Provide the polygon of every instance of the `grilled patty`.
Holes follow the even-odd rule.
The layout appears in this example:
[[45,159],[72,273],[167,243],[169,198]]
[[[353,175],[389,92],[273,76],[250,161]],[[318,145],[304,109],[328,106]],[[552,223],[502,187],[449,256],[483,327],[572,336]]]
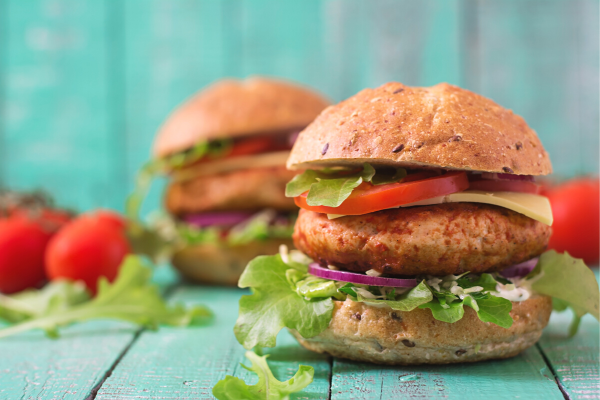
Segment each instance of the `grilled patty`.
[[293,199],[284,197],[285,186],[287,182],[293,178],[296,173],[292,171],[287,171],[284,166],[278,167],[256,168],[252,169],[250,164],[249,169],[206,176],[201,176],[189,181],[171,183],[166,191],[165,203],[166,209],[172,214],[180,216],[185,214],[212,211],[253,211],[270,208],[283,211],[296,209]]
[[492,205],[472,203],[447,203],[437,205],[391,209],[359,216],[350,216],[329,220],[325,214],[302,210],[297,221],[293,237],[296,247],[324,266],[332,265],[345,270],[361,272],[373,269],[390,275],[414,275],[425,274],[441,276],[469,271],[475,273],[498,271],[504,268],[530,259],[542,253],[546,248],[551,232],[550,227],[514,211]]

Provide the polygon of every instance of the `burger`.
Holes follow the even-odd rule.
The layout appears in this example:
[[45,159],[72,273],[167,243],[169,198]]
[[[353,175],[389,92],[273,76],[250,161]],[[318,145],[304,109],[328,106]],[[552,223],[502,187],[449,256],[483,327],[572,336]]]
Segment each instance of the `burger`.
[[551,173],[551,162],[537,135],[521,117],[483,97],[447,83],[425,88],[389,83],[375,89],[369,89],[325,110],[298,137],[286,165],[292,170],[302,170],[287,184],[286,193],[301,208],[292,239],[297,249],[290,251],[282,246],[278,255],[258,257],[249,263],[238,284],[253,292],[241,298],[239,315],[234,331],[239,342],[246,348],[275,346],[277,333],[285,327],[309,350],[351,360],[387,364],[439,364],[477,361],[515,356],[538,341],[553,309],[572,308],[576,315],[570,331],[574,334],[580,317],[589,312],[598,319],[599,289],[593,273],[579,259],[545,250],[551,233],[552,214],[548,199],[540,195],[534,177]]
[[[281,243],[291,244],[291,234],[298,209],[293,200],[284,196],[284,186],[294,175],[285,169],[285,163],[298,132],[307,126],[328,104],[325,98],[311,90],[285,81],[259,77],[243,80],[228,79],[219,81],[199,92],[176,109],[168,118],[158,132],[153,145],[153,160],[143,168],[138,179],[138,188],[128,201],[129,215],[136,215],[151,178],[162,173],[170,179],[163,199],[167,215],[153,220],[152,228],[168,246],[172,263],[183,275],[193,280],[206,283],[235,285],[248,261],[260,254],[269,254],[276,251]],[[139,235],[142,239],[133,242],[143,242],[148,236]]]

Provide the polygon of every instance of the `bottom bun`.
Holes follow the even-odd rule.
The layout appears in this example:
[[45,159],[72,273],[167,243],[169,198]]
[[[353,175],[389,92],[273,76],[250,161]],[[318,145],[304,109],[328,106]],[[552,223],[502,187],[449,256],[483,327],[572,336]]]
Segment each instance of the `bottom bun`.
[[284,244],[293,249],[293,243],[291,239],[271,239],[264,241],[256,241],[248,244],[233,246],[219,243],[190,246],[176,252],[171,259],[172,265],[180,271],[182,275],[191,280],[199,283],[236,286],[240,276],[248,263],[254,258],[260,255],[267,255],[278,253],[280,244]]
[[395,365],[418,364],[442,364],[479,361],[493,359],[513,357],[536,343],[548,322],[552,308],[551,297],[536,295],[526,301],[513,303],[511,314],[514,321],[509,330],[490,323],[482,322],[472,308],[466,306],[464,316],[461,320],[451,324],[434,319],[429,309],[417,309],[407,312],[393,310],[387,306],[378,307],[348,300],[343,302],[335,301],[333,316],[329,326],[325,331],[314,337],[305,339],[295,331],[290,331],[305,348],[320,353],[327,353],[333,356],[357,361]]

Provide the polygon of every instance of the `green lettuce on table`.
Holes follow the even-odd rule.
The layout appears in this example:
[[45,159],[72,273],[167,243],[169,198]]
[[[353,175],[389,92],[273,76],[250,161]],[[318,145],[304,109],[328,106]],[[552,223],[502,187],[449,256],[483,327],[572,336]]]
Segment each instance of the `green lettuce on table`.
[[268,355],[264,356],[259,356],[253,352],[247,351],[246,356],[252,363],[252,367],[248,367],[241,363],[243,368],[255,373],[258,377],[258,382],[254,385],[248,385],[241,379],[228,375],[214,386],[212,393],[218,400],[237,400],[241,399],[250,400],[270,400],[289,399],[289,395],[300,391],[313,382],[314,370],[311,366],[300,365],[299,369],[293,377],[284,382],[277,380],[273,375],[266,361]]
[[110,283],[104,278],[100,278],[97,296],[92,299],[80,284],[66,281],[53,283],[38,291],[31,291],[11,296],[0,296],[0,318],[16,324],[0,329],[0,338],[9,336],[33,329],[43,329],[49,337],[58,337],[58,328],[77,322],[98,319],[114,319],[128,322],[155,330],[160,325],[183,326],[206,322],[213,314],[204,306],[187,307],[167,304],[160,294],[159,288],[151,283],[152,270],[137,256],[128,256],[124,261],[114,282]]

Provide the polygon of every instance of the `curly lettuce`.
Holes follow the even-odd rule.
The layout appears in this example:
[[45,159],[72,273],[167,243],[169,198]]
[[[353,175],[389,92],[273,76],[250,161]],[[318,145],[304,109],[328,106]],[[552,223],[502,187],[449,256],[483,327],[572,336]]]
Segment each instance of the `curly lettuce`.
[[236,400],[240,399],[253,400],[272,400],[289,399],[290,394],[299,392],[311,383],[312,383],[314,375],[314,368],[309,366],[300,365],[299,369],[293,377],[286,381],[282,382],[276,379],[270,369],[266,360],[269,355],[261,356],[249,351],[245,355],[252,363],[251,368],[241,364],[242,367],[254,373],[258,376],[258,382],[254,385],[248,385],[241,379],[228,375],[214,386],[212,393],[218,400]]
[[416,287],[409,289],[362,285],[319,278],[308,273],[308,265],[313,261],[298,251],[287,252],[284,248],[280,255],[259,257],[250,262],[239,282],[239,287],[252,289],[252,294],[241,298],[239,316],[234,329],[238,341],[246,348],[275,346],[275,338],[282,328],[294,329],[306,338],[316,336],[327,328],[332,318],[334,300],[349,300],[380,306],[385,305],[395,310],[410,311],[416,308],[429,309],[436,320],[453,323],[463,318],[465,306],[473,309],[481,321],[492,323],[504,328],[510,328],[514,322],[510,315],[513,301],[525,301],[535,292],[553,297],[556,309],[573,308],[577,317],[571,329],[571,333],[576,332],[578,319],[588,312],[598,319],[598,285],[593,274],[582,261],[551,251],[542,255],[536,269],[526,278],[507,279],[496,273],[450,275],[443,277],[423,277]]

